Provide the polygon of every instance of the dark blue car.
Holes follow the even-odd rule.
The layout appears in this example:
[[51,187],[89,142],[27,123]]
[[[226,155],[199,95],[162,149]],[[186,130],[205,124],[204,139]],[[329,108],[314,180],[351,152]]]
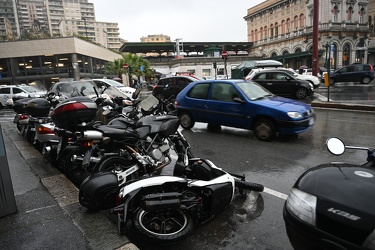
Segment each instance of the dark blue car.
[[275,138],[276,134],[295,134],[300,133],[313,126],[315,120],[315,116],[314,112],[310,106],[298,101],[276,96],[261,86],[254,82],[241,80],[208,80],[204,81],[193,82],[181,91],[178,95],[175,102],[178,114],[182,127],[186,129],[192,128],[196,122],[208,123],[208,127],[226,126],[253,130],[257,139],[264,141],[269,141]]
[[331,73],[330,73],[329,77],[330,81],[330,85],[332,86],[337,82],[359,82],[365,84],[369,84],[374,78],[374,70],[372,65],[368,64],[354,64],[346,66],[345,66]]

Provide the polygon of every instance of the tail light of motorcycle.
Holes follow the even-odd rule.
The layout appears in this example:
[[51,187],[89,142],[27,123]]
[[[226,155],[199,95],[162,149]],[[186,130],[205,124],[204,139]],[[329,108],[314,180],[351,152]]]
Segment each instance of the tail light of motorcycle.
[[82,141],[81,143],[81,147],[86,150],[88,150],[92,148],[92,145],[95,143],[92,141]]
[[30,116],[26,115],[23,114],[19,116],[19,120],[22,120],[29,119],[29,117]]
[[38,128],[38,133],[41,134],[53,134],[55,133],[53,129],[48,128],[48,127],[41,126],[39,127]]

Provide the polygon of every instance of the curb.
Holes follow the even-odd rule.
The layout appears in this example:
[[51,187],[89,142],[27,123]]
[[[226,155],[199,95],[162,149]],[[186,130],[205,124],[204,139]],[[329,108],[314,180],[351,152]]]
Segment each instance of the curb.
[[[31,163],[30,167],[37,176],[39,177],[40,181],[57,202],[60,208],[64,211],[66,215],[70,217],[74,225],[79,229],[86,239],[90,248],[94,250],[99,249],[132,250],[139,250],[139,248],[135,245],[125,236],[118,235],[116,228],[112,225],[106,216],[100,213],[94,214],[87,216],[85,210],[80,205],[78,199],[78,188],[73,185],[64,174],[60,173],[56,168],[46,169],[44,164],[35,165]],[[20,155],[29,163],[31,159],[43,157],[38,150],[31,146],[28,142],[23,140],[18,133],[14,132],[13,136],[8,136],[14,145],[19,151]],[[92,225],[97,228],[103,227],[105,229],[101,236],[96,235],[92,235]],[[3,129],[11,130],[14,128],[9,125],[3,127]],[[103,236],[107,239],[103,242]]]
[[329,102],[313,101],[312,103],[311,101],[311,106],[314,107],[326,108],[337,109],[351,110],[364,111],[375,111],[375,105],[359,104],[351,104],[336,102]]

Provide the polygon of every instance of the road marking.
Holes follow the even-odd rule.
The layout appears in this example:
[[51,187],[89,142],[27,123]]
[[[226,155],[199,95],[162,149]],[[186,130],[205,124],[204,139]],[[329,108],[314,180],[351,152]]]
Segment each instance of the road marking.
[[30,210],[28,210],[24,213],[28,213],[40,210],[44,209],[49,208],[55,207],[57,205],[50,205],[52,206],[47,206],[34,209]]
[[282,199],[286,200],[288,197],[288,195],[282,193],[268,188],[264,187],[264,191],[263,192],[267,193]]

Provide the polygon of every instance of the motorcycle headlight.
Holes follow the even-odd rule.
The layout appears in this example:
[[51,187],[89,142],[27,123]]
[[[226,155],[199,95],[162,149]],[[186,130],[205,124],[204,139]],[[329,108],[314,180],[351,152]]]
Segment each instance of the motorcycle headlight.
[[316,196],[306,193],[295,188],[292,188],[291,193],[290,193],[286,202],[286,206],[288,210],[300,219],[314,226],[315,226],[316,220],[316,206],[317,200]]
[[294,118],[302,118],[303,117],[301,113],[297,112],[293,111],[295,112],[289,112],[287,113],[289,117]]

